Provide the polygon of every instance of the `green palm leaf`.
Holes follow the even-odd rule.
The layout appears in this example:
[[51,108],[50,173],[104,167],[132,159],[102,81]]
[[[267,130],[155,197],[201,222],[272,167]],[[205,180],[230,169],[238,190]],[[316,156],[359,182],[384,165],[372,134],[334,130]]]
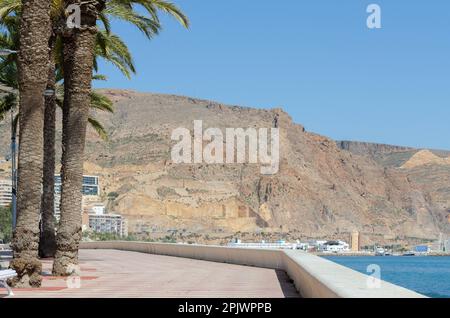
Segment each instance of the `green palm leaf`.
[[111,113],[114,113],[113,102],[106,96],[102,94],[97,91],[92,91],[90,95],[91,99],[91,108]]
[[88,121],[90,125],[97,133],[100,138],[106,141],[107,139],[108,141],[108,135],[105,128],[104,128],[100,122],[95,119],[89,116]]
[[[111,63],[119,70],[128,78],[130,78],[132,73],[136,73],[136,71],[132,56],[126,44],[116,35],[109,33],[105,30],[101,30],[97,33],[96,46],[95,51],[96,59],[99,57]],[[97,62],[95,59],[94,63],[94,67],[97,71]]]

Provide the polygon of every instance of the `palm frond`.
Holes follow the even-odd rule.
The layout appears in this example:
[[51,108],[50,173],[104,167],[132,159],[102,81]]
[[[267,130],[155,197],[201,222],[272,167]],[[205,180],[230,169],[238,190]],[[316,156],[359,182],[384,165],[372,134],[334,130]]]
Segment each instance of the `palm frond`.
[[148,3],[148,7],[147,5],[140,4],[143,5],[148,11],[147,7],[156,9],[161,11],[173,17],[177,20],[178,20],[180,24],[186,28],[189,28],[190,24],[190,22],[187,16],[174,4],[170,2],[163,0],[143,0],[138,2],[141,2]]
[[0,3],[0,19],[3,19],[9,15],[14,12],[17,13],[21,12],[22,2],[19,0],[1,0]]
[[5,86],[18,89],[18,82],[17,80],[18,72],[16,63],[5,59],[0,62],[0,83],[4,85]]
[[108,134],[106,130],[99,121],[91,117],[89,117],[88,120],[88,122],[92,128],[96,131],[100,138],[106,141],[107,139],[108,141]]
[[132,6],[126,3],[126,1],[120,1],[116,0],[108,3],[104,11],[104,14],[128,23],[130,23],[139,29],[146,37],[151,38],[159,33],[161,26],[158,20],[151,18],[146,17],[140,14],[133,10]]
[[109,112],[110,113],[114,113],[113,102],[106,96],[102,94],[97,91],[92,91],[90,95],[91,101],[91,108],[93,109],[97,109],[103,111]]
[[111,33],[111,26],[109,18],[107,14],[103,11],[99,13],[98,17],[99,19],[102,23],[104,28],[107,33]]
[[[100,30],[97,34],[96,46],[95,51],[95,56],[100,57],[116,66],[127,78],[130,78],[132,73],[136,73],[135,66],[130,52],[126,44],[116,35],[109,33],[105,30]],[[94,68],[97,72],[97,62],[95,58],[94,63]]]
[[100,74],[94,74],[92,78],[94,80],[103,81],[107,81],[107,76]]

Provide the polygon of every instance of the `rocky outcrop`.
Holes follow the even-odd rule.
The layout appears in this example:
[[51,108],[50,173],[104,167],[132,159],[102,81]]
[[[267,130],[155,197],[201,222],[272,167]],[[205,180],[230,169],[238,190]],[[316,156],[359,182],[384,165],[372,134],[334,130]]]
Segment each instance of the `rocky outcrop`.
[[435,154],[429,150],[421,150],[416,153],[405,163],[401,166],[401,168],[408,169],[428,165],[445,165],[450,166],[450,157],[441,157]]
[[336,141],[336,143],[340,149],[349,151],[355,154],[360,155],[372,155],[372,156],[381,154],[385,153],[404,152],[415,150],[414,148],[398,146],[383,144],[371,143],[367,142],[345,141]]
[[[118,90],[104,90],[115,102],[115,114],[92,113],[103,123],[110,133],[109,142],[103,142],[90,130],[86,147],[85,173],[99,175],[102,186],[103,200],[108,202],[109,210],[125,215],[129,222],[129,231],[153,237],[171,234],[213,237],[227,239],[238,232],[247,233],[255,239],[288,237],[292,239],[328,237],[348,239],[349,234],[355,230],[362,232],[365,244],[416,239],[423,240],[436,238],[439,233],[449,231],[446,218],[450,209],[450,171],[440,168],[399,169],[418,151],[408,148],[364,143],[336,142],[326,137],[305,131],[304,127],[293,122],[289,115],[280,109],[267,110],[225,105],[215,102],[171,95],[149,94]],[[280,168],[277,174],[270,176],[261,175],[259,164],[174,164],[170,157],[172,131],[180,126],[192,130],[194,120],[203,120],[203,128],[268,128],[275,127],[280,129]],[[0,123],[0,144],[6,152],[8,141],[7,127]]]

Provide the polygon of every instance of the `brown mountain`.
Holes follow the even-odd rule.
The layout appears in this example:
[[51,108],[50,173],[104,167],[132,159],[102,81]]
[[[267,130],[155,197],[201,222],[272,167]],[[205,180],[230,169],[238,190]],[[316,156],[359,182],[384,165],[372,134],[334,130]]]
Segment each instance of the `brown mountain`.
[[[321,237],[347,238],[349,232],[358,230],[364,234],[364,243],[381,242],[431,240],[437,238],[440,232],[449,233],[449,226],[446,218],[450,210],[450,165],[438,160],[425,161],[421,164],[405,165],[419,150],[408,148],[362,143],[340,142],[306,131],[280,109],[265,110],[223,105],[215,102],[171,95],[147,94],[123,90],[104,90],[115,102],[116,114],[95,114],[110,131],[109,142],[100,141],[91,130],[88,137],[85,171],[89,173],[100,175],[104,199],[110,210],[123,214],[128,218],[131,232],[146,233],[151,236],[164,236],[175,231],[180,235],[190,236],[203,235],[203,240],[216,240],[240,232],[247,235],[277,237],[286,235],[290,238]],[[280,129],[280,172],[272,176],[261,175],[258,164],[175,164],[170,161],[171,133],[177,127],[193,128],[193,120],[203,120],[203,128],[216,127],[223,130],[229,127],[272,127],[276,124]],[[0,127],[2,153],[8,152],[8,131],[4,122]]]

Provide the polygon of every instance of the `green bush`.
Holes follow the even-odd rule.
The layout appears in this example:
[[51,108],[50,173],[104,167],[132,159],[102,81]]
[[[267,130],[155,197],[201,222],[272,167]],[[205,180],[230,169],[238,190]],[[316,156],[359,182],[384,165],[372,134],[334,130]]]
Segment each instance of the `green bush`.
[[162,238],[157,239],[153,239],[148,237],[144,238],[139,238],[131,234],[125,237],[122,237],[116,234],[110,233],[100,233],[92,231],[84,231],[83,234],[83,240],[102,241],[133,241],[152,242],[175,243],[177,243],[176,239],[172,236],[168,235]]
[[115,200],[117,197],[118,199],[119,193],[115,192],[109,192],[111,193],[107,193],[109,194],[107,195],[109,199]]

